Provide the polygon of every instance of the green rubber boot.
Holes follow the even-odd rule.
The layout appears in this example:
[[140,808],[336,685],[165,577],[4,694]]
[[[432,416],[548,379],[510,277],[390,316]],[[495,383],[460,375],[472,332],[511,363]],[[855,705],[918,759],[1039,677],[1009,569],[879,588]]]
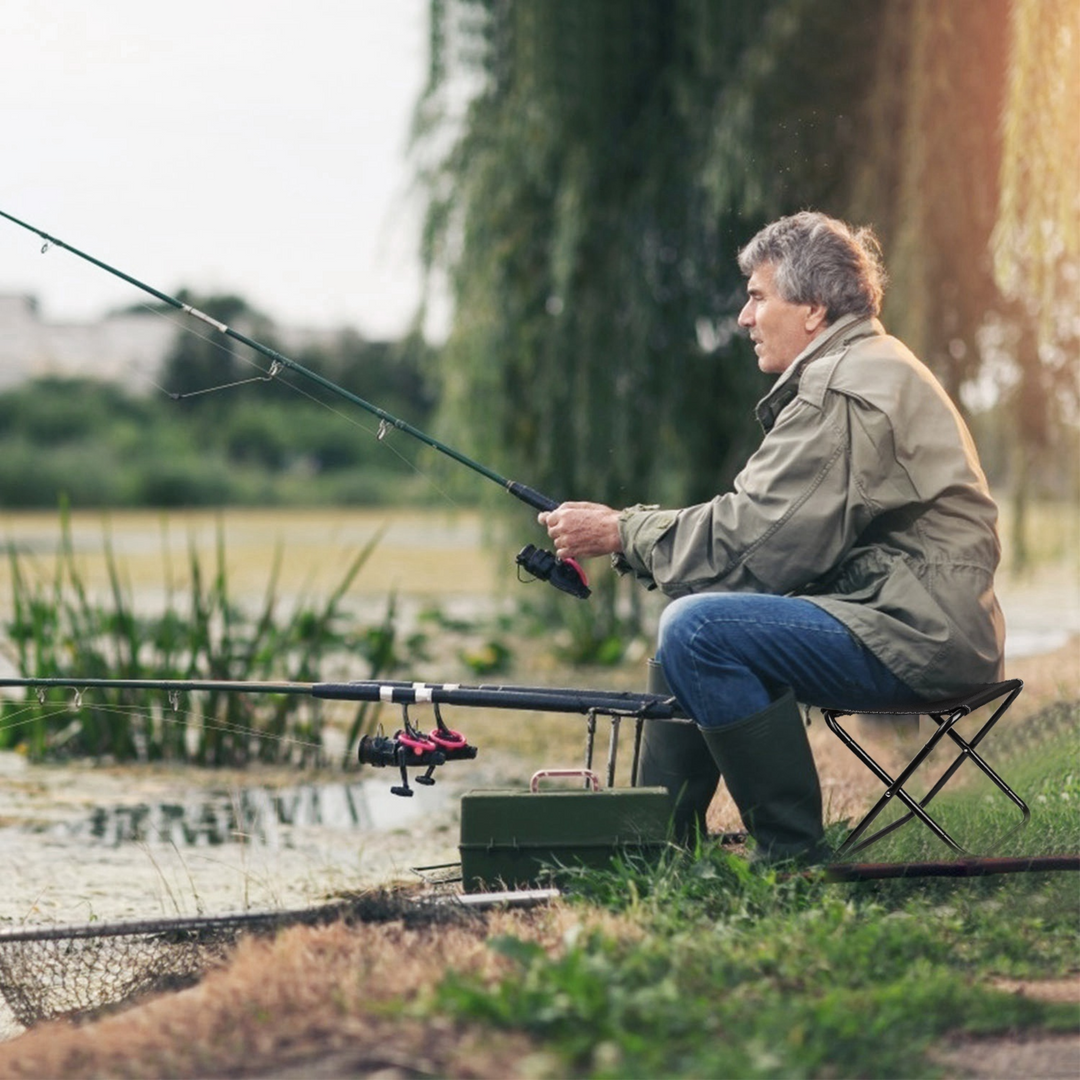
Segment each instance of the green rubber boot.
[[637,779],[638,786],[661,786],[667,789],[672,801],[673,840],[679,844],[692,845],[698,837],[707,836],[706,814],[718,784],[720,774],[700,729],[693,724],[657,720],[646,722],[642,738]]
[[787,861],[808,865],[825,862],[830,854],[823,837],[821,788],[802,718],[793,694],[789,691],[765,709],[733,724],[700,730],[756,847],[752,861],[769,864]]
[[[673,839],[680,844],[691,844],[707,835],[706,814],[717,787],[720,774],[699,728],[695,724],[656,720],[646,721],[643,732],[636,783],[640,786],[662,786],[668,790],[673,806]],[[672,694],[659,663],[651,658],[648,664],[647,690],[651,693]]]

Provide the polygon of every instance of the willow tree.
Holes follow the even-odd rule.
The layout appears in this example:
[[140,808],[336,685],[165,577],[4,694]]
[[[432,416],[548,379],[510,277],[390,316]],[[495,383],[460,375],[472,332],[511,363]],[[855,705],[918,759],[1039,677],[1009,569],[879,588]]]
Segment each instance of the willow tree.
[[934,369],[953,398],[962,404],[964,387],[978,377],[981,364],[979,336],[989,313],[1001,304],[992,268],[991,240],[997,216],[1001,117],[1007,66],[1009,0],[885,0],[880,9],[882,32],[876,42],[875,77],[867,101],[869,138],[863,156],[857,164],[851,214],[874,222],[885,245],[891,280],[885,313],[888,326]]
[[[444,413],[457,424],[456,436],[528,473],[529,481],[558,495],[610,499],[677,497],[685,462],[659,467],[672,442],[674,390],[699,354],[697,318],[723,309],[733,282],[713,224],[705,222],[696,167],[702,157],[694,126],[723,58],[705,55],[697,42],[722,40],[718,29],[727,4],[663,4],[650,0],[620,2],[463,0],[432,5],[436,78],[428,102],[463,72],[480,82],[452,151],[440,164],[440,196],[433,202],[433,257],[446,256],[454,293],[455,323],[442,360]],[[756,14],[741,12],[735,25],[757,22]]]
[[1026,563],[1026,509],[1036,461],[1045,465],[1069,430],[1068,409],[1076,419],[1075,372],[1080,305],[1078,241],[1080,210],[1080,86],[1080,11],[1072,0],[886,0],[881,9],[883,32],[876,45],[876,76],[868,99],[870,142],[859,166],[851,213],[875,222],[884,240],[892,281],[886,308],[886,322],[931,365],[960,405],[999,398],[996,414],[1004,420],[1013,492],[1012,549],[1018,566]]
[[1046,409],[1047,340],[1032,320],[1034,310],[1062,312],[1055,325],[1075,327],[1074,307],[1044,285],[1075,273],[1076,165],[1071,148],[1054,159],[1064,125],[1074,119],[1077,31],[1073,0],[606,0],[432,0],[432,79],[418,113],[430,168],[429,264],[447,271],[456,305],[452,332],[440,359],[444,422],[477,453],[555,495],[612,502],[704,500],[726,485],[756,438],[749,405],[764,387],[734,323],[744,289],[733,264],[736,250],[765,220],[809,206],[878,228],[892,276],[885,323],[930,364],[962,405],[987,374],[987,327],[1006,327],[1035,345],[1020,385],[1023,442],[1036,441]]
[[[444,431],[475,454],[557,497],[595,499],[619,505],[636,501],[680,502],[708,498],[728,483],[756,437],[751,404],[766,386],[733,323],[744,294],[734,259],[737,248],[770,215],[799,207],[808,196],[839,209],[845,156],[855,151],[856,130],[843,103],[861,99],[869,74],[866,45],[875,29],[871,0],[782,0],[754,5],[738,0],[432,0],[432,79],[417,114],[431,197],[426,258],[448,273],[454,299],[454,324],[439,361]],[[758,166],[780,152],[785,160],[776,172]],[[844,64],[827,64],[830,46],[846,53]],[[737,183],[724,163],[738,158]]]

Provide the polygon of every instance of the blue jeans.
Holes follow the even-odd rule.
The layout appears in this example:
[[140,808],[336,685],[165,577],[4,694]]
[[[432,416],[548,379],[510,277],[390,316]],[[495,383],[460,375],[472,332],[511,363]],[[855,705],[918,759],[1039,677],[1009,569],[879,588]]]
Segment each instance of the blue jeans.
[[739,721],[766,708],[789,687],[798,701],[808,705],[841,707],[856,711],[916,702],[919,697],[885,667],[842,623],[812,602],[799,598],[747,593],[701,593],[677,599],[665,609],[660,620],[658,654],[668,684],[683,707],[701,727],[715,727]]

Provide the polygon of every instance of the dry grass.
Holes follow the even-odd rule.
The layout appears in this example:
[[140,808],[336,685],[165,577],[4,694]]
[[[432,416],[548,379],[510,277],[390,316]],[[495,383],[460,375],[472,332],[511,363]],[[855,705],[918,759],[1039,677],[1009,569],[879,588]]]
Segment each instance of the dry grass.
[[[382,538],[356,585],[356,595],[370,594],[383,600],[392,591],[437,599],[456,594],[489,596],[497,589],[498,559],[482,549],[482,520],[473,512],[380,509],[272,510],[231,508],[220,511],[120,512],[76,511],[71,514],[72,537],[80,570],[91,589],[107,590],[109,582],[104,546],[108,537],[131,585],[138,592],[160,590],[171,575],[183,590],[189,551],[195,549],[203,566],[214,566],[220,528],[233,595],[262,597],[278,545],[284,554],[280,583],[281,594],[326,595],[340,580],[356,552],[378,535]],[[5,515],[2,538],[33,554],[44,579],[52,580],[55,570],[54,554],[61,532],[57,514],[24,512]],[[10,591],[8,565],[0,559],[0,599]]]
[[[510,933],[540,942],[554,953],[583,916],[559,905],[541,910],[463,915],[452,922],[415,926],[399,921],[285,930],[273,940],[244,939],[227,966],[212,972],[196,987],[140,1003],[122,1013],[80,1025],[57,1021],[42,1024],[0,1048],[0,1075],[6,1077],[287,1076],[366,1075],[384,1070],[388,1076],[430,1074],[460,1077],[542,1075],[545,1061],[525,1039],[410,1017],[408,1007],[440,979],[446,966],[494,978],[506,962],[485,946],[489,936]],[[594,923],[608,932],[625,936],[634,930],[611,916],[597,914]]]

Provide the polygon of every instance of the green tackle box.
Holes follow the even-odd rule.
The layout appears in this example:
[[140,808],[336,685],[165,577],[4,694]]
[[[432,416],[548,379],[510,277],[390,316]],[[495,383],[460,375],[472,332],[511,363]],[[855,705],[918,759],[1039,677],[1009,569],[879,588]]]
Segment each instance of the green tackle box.
[[[499,790],[467,792],[462,798],[460,855],[464,891],[468,893],[519,887],[534,887],[541,883],[550,869],[559,866],[606,867],[617,853],[627,852],[650,859],[658,857],[669,840],[672,807],[668,793],[662,786],[600,790],[596,775],[582,770],[543,770],[533,776],[529,791]],[[593,789],[538,790],[539,779],[551,776],[573,776],[589,779]]]

